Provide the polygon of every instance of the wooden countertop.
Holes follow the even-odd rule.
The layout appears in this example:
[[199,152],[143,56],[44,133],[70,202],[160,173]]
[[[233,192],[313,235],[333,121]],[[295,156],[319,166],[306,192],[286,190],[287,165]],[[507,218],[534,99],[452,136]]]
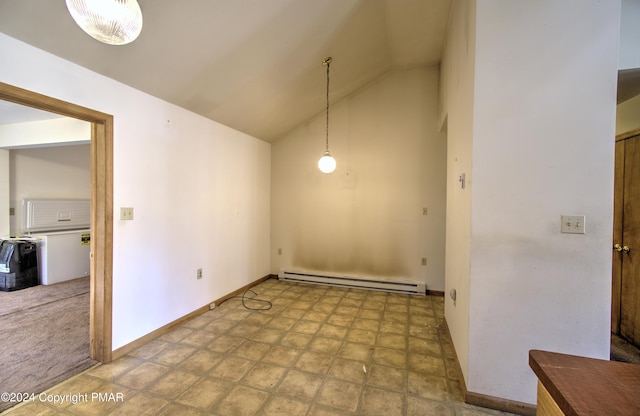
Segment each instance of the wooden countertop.
[[609,361],[550,352],[535,350],[530,350],[529,355],[529,364],[540,381],[563,412],[568,416],[602,415],[607,416],[640,416],[640,365]]

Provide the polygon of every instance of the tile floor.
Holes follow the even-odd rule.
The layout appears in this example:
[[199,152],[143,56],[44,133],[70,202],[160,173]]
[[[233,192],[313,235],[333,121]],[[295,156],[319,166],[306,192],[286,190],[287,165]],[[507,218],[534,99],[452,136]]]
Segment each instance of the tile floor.
[[[382,292],[290,283],[270,279],[252,288],[257,295],[246,294],[273,303],[270,310],[247,310],[239,298],[230,299],[215,309],[187,322],[112,363],[95,367],[56,386],[34,400],[9,410],[8,415],[136,415],[303,416],[353,415],[416,416],[420,415],[465,416],[499,415],[503,413],[464,404],[455,367],[454,352],[443,325],[443,301],[442,297],[401,295]],[[263,309],[267,304],[245,298],[246,306]]]

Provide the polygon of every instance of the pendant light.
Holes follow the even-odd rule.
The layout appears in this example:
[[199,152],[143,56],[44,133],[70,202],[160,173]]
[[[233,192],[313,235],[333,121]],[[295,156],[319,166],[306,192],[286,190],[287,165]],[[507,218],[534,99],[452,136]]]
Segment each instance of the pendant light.
[[125,45],[135,40],[141,32],[143,21],[140,7],[136,0],[66,0],[66,5],[75,22],[88,34],[95,39],[101,42],[112,45]]
[[319,159],[318,163],[318,167],[321,172],[326,173],[331,173],[335,170],[336,166],[336,161],[331,155],[329,151],[328,137],[329,135],[329,77],[330,65],[332,61],[332,57],[328,57],[323,60],[323,65],[325,65],[327,69],[326,72],[326,143],[325,141],[326,146],[324,155]]

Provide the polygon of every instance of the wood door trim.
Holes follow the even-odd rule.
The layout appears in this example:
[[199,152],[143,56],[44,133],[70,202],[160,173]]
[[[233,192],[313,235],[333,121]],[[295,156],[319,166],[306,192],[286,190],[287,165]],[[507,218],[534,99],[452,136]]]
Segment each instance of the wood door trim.
[[611,333],[620,334],[621,294],[622,274],[622,253],[613,250],[613,245],[618,244],[623,244],[623,218],[624,208],[623,204],[624,186],[624,173],[625,141],[622,140],[615,143],[614,191],[613,217],[612,254],[612,289],[611,312]]
[[619,134],[615,136],[615,141],[625,140],[636,136],[640,135],[640,129],[637,129]]
[[91,247],[92,258],[90,269],[91,288],[90,293],[90,352],[91,358],[104,363],[110,362],[112,358],[112,276],[113,254],[113,118],[114,116],[0,82],[0,99],[86,121],[92,123],[90,152],[91,156]]

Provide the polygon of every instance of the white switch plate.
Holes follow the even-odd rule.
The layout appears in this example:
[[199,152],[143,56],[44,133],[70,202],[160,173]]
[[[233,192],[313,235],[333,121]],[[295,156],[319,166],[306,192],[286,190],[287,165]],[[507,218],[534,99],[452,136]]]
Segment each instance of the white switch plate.
[[133,220],[133,208],[131,207],[121,207],[120,210],[120,220]]
[[581,234],[585,234],[585,215],[561,215],[561,233]]

